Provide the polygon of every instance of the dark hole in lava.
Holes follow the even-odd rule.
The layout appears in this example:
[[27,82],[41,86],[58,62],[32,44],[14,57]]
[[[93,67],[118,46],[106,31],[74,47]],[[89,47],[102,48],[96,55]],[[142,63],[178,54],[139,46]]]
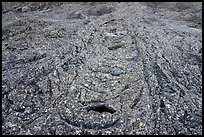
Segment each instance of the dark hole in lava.
[[160,100],[160,107],[162,112],[164,112],[165,106],[164,101],[162,100]]
[[117,111],[112,108],[108,107],[104,105],[98,105],[96,106],[91,106],[87,108],[88,111],[92,111],[90,110],[95,111],[96,111],[100,113],[107,112],[112,114],[116,112]]

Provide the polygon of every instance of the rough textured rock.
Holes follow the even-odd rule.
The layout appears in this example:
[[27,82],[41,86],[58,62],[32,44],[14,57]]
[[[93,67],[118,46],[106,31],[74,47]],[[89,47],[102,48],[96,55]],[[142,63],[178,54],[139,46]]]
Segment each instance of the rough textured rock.
[[143,3],[138,2],[116,3],[89,2],[83,3],[55,3],[45,2],[39,3],[29,2],[2,2],[2,134],[51,135],[58,135],[107,134],[128,135],[132,134],[157,135],[169,134],[174,135],[182,134],[193,135],[202,135],[202,3],[186,3],[168,2]]

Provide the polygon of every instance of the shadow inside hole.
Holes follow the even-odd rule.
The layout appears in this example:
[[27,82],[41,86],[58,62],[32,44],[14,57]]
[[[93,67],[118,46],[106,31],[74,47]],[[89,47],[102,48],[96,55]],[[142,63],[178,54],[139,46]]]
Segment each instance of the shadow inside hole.
[[95,111],[100,113],[107,112],[112,114],[116,112],[117,111],[112,108],[108,107],[104,105],[98,105],[96,106],[91,106],[87,108],[87,111],[92,111],[90,110]]
[[165,110],[165,104],[163,100],[160,100],[160,107],[162,112],[166,111]]

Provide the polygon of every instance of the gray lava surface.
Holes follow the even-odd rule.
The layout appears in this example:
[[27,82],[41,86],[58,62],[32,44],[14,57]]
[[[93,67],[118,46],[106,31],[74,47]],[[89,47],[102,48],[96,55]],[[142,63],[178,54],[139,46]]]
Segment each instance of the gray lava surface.
[[2,134],[6,135],[81,135],[86,134],[98,135],[102,134],[115,135],[176,135],[180,134],[193,135],[202,135],[202,3],[196,2],[153,2],[75,2],[71,3],[49,2],[2,2]]

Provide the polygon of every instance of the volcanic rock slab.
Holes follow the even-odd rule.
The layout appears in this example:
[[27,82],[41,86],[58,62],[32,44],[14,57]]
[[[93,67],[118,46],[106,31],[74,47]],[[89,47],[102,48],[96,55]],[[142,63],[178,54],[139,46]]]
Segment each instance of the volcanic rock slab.
[[80,135],[87,134],[98,135],[102,134],[115,135],[163,135],[167,134],[174,135],[182,134],[191,135],[202,135],[202,4],[197,2],[180,3],[174,2],[157,2],[151,3],[139,2],[131,3],[105,2],[57,3],[43,2],[39,3],[33,2],[2,2],[2,135]]

